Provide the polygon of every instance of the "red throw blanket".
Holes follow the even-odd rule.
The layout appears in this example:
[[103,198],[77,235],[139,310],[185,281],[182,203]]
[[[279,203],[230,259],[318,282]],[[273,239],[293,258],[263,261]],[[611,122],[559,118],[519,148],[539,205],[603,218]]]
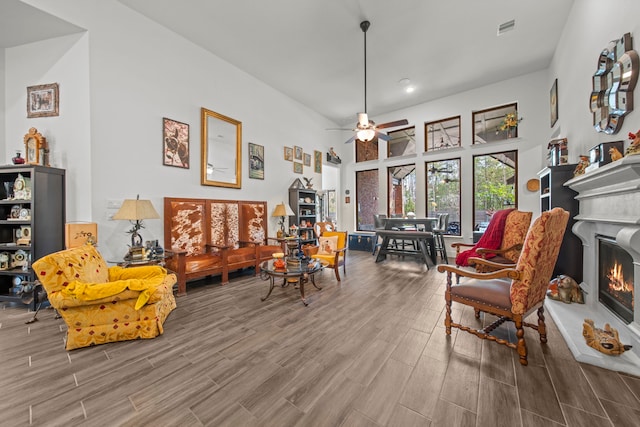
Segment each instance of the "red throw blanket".
[[[479,248],[492,249],[499,249],[501,245],[507,217],[510,212],[515,209],[506,209],[495,212],[485,232],[474,246],[470,249],[459,253],[456,257],[456,265],[461,266],[468,266],[468,259],[471,257],[481,257],[475,250]],[[487,259],[495,256],[495,254],[486,254],[485,256]]]

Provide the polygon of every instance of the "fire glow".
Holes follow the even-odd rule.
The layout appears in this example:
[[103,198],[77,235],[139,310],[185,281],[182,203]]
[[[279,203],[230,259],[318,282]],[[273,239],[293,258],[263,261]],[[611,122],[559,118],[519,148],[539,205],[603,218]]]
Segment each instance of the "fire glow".
[[[608,275],[606,276],[609,280],[609,290],[616,293],[631,293],[633,296],[634,288],[633,283],[625,282],[622,265],[615,262]],[[633,307],[633,299],[631,299],[632,305]]]

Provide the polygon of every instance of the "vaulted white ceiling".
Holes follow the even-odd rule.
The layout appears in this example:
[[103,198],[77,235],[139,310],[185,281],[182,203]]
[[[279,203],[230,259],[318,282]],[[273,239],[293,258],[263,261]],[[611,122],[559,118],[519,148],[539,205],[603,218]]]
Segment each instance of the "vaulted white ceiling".
[[[364,37],[359,25],[364,19],[372,22],[367,34],[367,105],[369,114],[375,121],[375,116],[548,67],[574,0],[393,0],[274,0],[264,1],[228,0],[117,0],[122,4],[159,23],[339,124],[354,124],[357,112],[364,111]],[[16,0],[3,0],[0,4],[0,48],[76,32],[81,29]],[[497,37],[498,25],[513,19],[516,23],[513,30]],[[399,81],[409,78],[416,91],[408,95]]]

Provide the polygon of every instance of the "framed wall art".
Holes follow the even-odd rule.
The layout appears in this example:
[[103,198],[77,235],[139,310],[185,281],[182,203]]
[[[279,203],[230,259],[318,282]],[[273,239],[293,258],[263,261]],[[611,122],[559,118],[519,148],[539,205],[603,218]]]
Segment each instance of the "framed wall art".
[[557,82],[559,81],[555,79],[550,92],[550,127],[553,127],[556,123],[558,119],[558,105]]
[[59,116],[59,87],[57,83],[47,84],[27,87],[27,118],[46,117]]
[[303,150],[301,147],[295,146],[294,147],[294,159],[298,161],[303,161]]
[[285,145],[284,150],[284,160],[291,161],[293,161],[293,149],[290,147],[286,147]]
[[322,173],[322,152],[320,151],[314,150],[314,172],[317,173]]
[[311,165],[311,155],[306,153],[304,153],[304,166],[310,167]]
[[189,125],[167,118],[163,118],[163,165],[184,168],[188,169],[190,167],[189,152]]
[[457,147],[461,147],[460,128],[461,116],[457,116],[425,123],[425,151],[430,151]]
[[303,174],[303,164],[298,162],[293,162],[293,165],[294,173]]
[[249,178],[256,179],[264,179],[264,146],[248,142],[249,154]]

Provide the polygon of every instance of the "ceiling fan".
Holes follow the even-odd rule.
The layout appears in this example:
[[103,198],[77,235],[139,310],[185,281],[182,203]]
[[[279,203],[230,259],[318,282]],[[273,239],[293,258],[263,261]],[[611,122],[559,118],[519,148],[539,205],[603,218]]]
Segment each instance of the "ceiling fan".
[[370,141],[376,136],[380,139],[387,141],[391,138],[387,135],[377,131],[380,129],[390,128],[409,124],[406,119],[376,125],[374,121],[370,120],[367,113],[367,63],[366,56],[367,52],[366,47],[366,33],[371,24],[366,20],[360,23],[360,27],[364,34],[364,113],[357,113],[358,121],[354,129],[334,129],[337,130],[351,130],[357,133],[345,142],[350,143],[357,139],[366,142]]
[[436,168],[435,164],[428,169],[429,174],[430,173],[433,174],[440,173],[449,174],[454,172],[454,171],[450,169],[445,167],[441,168]]

